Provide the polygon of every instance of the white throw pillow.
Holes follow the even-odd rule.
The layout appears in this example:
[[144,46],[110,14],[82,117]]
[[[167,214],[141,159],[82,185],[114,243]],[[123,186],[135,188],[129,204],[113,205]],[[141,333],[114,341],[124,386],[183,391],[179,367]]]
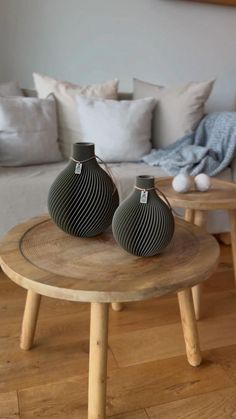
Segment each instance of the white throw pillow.
[[100,84],[96,84],[89,86],[81,86],[67,82],[59,81],[55,79],[35,73],[33,75],[36,90],[39,97],[44,98],[48,96],[48,94],[53,93],[56,99],[57,104],[59,131],[59,139],[61,150],[64,156],[68,158],[71,156],[71,149],[73,143],[81,141],[81,135],[80,120],[77,109],[76,98],[79,95],[92,96],[117,100],[118,98],[118,81],[117,79]]
[[1,83],[0,84],[0,97],[16,97],[20,96],[20,97],[24,96],[22,91],[19,86],[17,82],[13,81],[9,81],[11,82]]
[[54,162],[62,160],[61,154],[59,150],[56,114],[56,106],[54,98],[43,99],[33,98],[0,98],[0,166],[21,166]]
[[106,162],[116,162],[127,161],[131,162],[138,161],[141,157],[149,152],[151,148],[150,135],[151,137],[151,128],[152,112],[155,106],[155,99],[149,98],[133,101],[123,101],[105,100],[94,98],[89,98],[81,96],[77,98],[82,134],[82,141],[91,141],[95,143],[95,147],[96,153],[100,158]]
[[151,96],[158,100],[154,114],[153,120],[152,143],[154,148],[164,148],[173,143],[180,138],[187,134],[191,133],[196,127],[204,115],[204,106],[213,88],[214,80],[199,82],[191,82],[185,85],[174,87],[165,87],[145,82],[140,80],[134,79],[133,82],[133,98],[138,99]]

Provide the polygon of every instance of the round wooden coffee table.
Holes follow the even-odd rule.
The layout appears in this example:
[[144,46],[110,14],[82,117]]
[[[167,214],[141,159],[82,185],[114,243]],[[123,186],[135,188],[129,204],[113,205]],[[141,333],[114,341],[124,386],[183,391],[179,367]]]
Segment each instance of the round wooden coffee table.
[[1,267],[8,277],[21,286],[28,290],[23,321],[21,340],[21,348],[27,350],[32,347],[41,295],[66,300],[91,303],[91,312],[88,414],[89,419],[105,419],[106,395],[108,321],[108,304],[149,299],[177,291],[188,360],[192,366],[198,366],[201,362],[201,357],[191,291],[191,287],[205,280],[214,270],[217,264],[219,255],[219,247],[215,239],[201,229],[184,221],[177,220],[175,233],[171,243],[162,254],[155,257],[143,258],[130,255],[116,245],[111,232],[107,232],[94,238],[78,238],[72,237],[59,230],[48,217],[44,216],[32,219],[14,228],[5,236],[0,245]]
[[[185,208],[185,220],[201,227],[206,227],[207,213],[211,210],[224,210],[228,211],[230,224],[232,249],[234,264],[235,280],[236,278],[236,183],[224,181],[216,178],[211,178],[211,188],[205,192],[196,191],[193,187],[192,190],[186,193],[177,193],[172,187],[172,183],[173,177],[165,177],[163,178],[158,178],[155,183],[158,188],[164,193],[173,207]],[[193,295],[196,318],[199,319],[201,314],[201,286],[199,285],[193,288]]]

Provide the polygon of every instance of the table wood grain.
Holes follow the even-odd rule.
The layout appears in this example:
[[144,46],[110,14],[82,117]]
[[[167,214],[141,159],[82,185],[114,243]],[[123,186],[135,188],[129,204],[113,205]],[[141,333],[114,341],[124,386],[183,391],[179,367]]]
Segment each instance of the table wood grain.
[[56,298],[74,301],[111,303],[142,300],[159,296],[179,290],[190,287],[206,279],[215,269],[219,255],[219,247],[215,239],[195,226],[180,220],[176,220],[176,227],[173,239],[169,246],[159,255],[152,257],[144,258],[131,255],[118,246],[114,240],[111,230],[93,238],[79,238],[70,236],[62,231],[46,216],[40,216],[32,219],[14,228],[5,236],[0,245],[0,262],[3,270],[7,276],[19,285],[38,294]]

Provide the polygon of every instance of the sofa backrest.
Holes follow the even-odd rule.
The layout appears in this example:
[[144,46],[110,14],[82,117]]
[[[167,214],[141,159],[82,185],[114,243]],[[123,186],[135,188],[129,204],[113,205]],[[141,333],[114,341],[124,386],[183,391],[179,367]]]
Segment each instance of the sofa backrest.
[[[121,93],[118,94],[119,100],[132,100],[132,93],[119,92]],[[37,95],[36,91],[32,89],[22,89],[25,96],[28,97],[36,97]]]

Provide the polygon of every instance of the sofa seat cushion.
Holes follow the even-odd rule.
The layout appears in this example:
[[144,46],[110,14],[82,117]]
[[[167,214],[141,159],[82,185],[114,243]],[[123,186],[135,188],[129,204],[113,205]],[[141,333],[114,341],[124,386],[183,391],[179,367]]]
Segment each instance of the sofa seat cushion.
[[[0,198],[1,202],[0,209],[0,237],[15,225],[27,219],[47,212],[47,197],[50,186],[60,171],[64,168],[67,163],[66,161],[57,163],[33,166],[22,167],[0,168]],[[136,176],[142,174],[152,175],[156,177],[162,177],[167,175],[161,168],[148,166],[144,163],[119,163],[109,165],[118,188],[121,200],[126,198],[133,188]],[[219,217],[218,213],[215,219],[211,212],[210,221],[210,227],[212,232],[216,232],[227,231],[227,227],[226,218]],[[224,179],[231,180],[231,170],[227,169],[219,176]]]
[[[47,198],[49,189],[52,183],[60,171],[64,168],[67,163],[66,161],[57,163],[33,166],[8,168],[0,168],[0,195],[1,199],[0,214],[0,236],[8,231],[12,227],[18,223],[23,221],[31,217],[47,212]],[[143,164],[128,163],[128,164],[121,163],[107,166],[112,170],[114,178],[117,182],[119,193],[122,200],[129,194],[133,187],[136,175],[144,173],[151,174],[158,176],[165,176],[166,174],[158,168],[153,168]]]

